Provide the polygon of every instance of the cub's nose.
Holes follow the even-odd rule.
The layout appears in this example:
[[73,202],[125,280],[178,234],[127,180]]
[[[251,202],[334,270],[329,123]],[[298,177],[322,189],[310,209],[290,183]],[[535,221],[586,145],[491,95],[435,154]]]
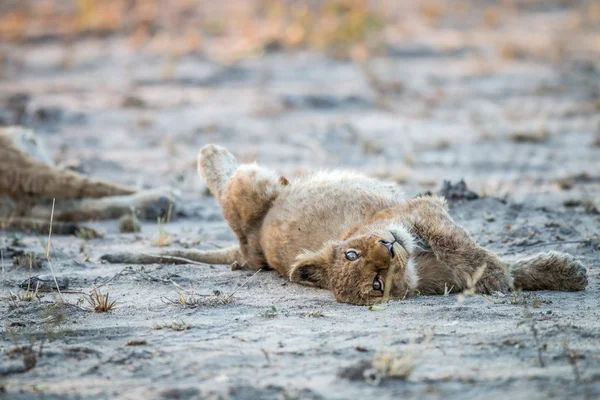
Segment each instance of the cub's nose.
[[389,242],[382,240],[380,240],[379,243],[383,245],[388,251],[391,257],[393,258],[395,254],[394,255],[394,251],[393,244],[396,242]]

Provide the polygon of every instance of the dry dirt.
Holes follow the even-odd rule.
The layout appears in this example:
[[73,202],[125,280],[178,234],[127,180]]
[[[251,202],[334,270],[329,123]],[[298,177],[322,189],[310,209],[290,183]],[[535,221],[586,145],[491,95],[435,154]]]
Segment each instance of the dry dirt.
[[[466,398],[600,398],[600,50],[598,29],[567,30],[571,10],[566,2],[531,2],[498,31],[464,18],[434,29],[425,24],[417,35],[402,39],[363,66],[310,51],[265,53],[227,66],[193,54],[179,58],[166,78],[164,58],[148,52],[131,50],[124,36],[84,37],[69,44],[70,66],[64,69],[64,43],[52,39],[0,45],[4,61],[4,80],[0,81],[0,123],[19,123],[36,129],[58,161],[75,163],[82,172],[141,187],[171,186],[182,192],[171,222],[163,226],[144,220],[140,233],[120,234],[117,220],[88,223],[104,233],[103,239],[52,236],[51,265],[58,279],[69,278],[62,307],[55,291],[31,302],[8,300],[30,273],[27,268],[13,266],[8,251],[16,249],[43,255],[48,237],[0,231],[0,248],[4,249],[0,285],[0,398],[229,398],[233,399]],[[329,292],[291,284],[271,270],[253,273],[211,265],[137,266],[100,264],[99,255],[121,250],[155,251],[158,237],[168,235],[169,247],[213,248],[233,244],[236,240],[194,169],[197,150],[208,142],[226,146],[242,160],[261,162],[292,178],[317,168],[348,168],[399,182],[409,197],[425,191],[438,191],[444,180],[464,180],[483,199],[452,201],[451,214],[481,243],[508,258],[555,249],[573,254],[588,267],[589,285],[584,293],[537,292],[516,296],[425,296],[391,303],[375,309],[336,303]],[[84,297],[95,286],[115,300],[117,309],[106,313],[90,312]],[[392,359],[401,377],[384,377],[371,362]],[[175,283],[199,303],[193,308],[172,304],[178,293]],[[525,35],[532,47],[523,50],[506,44]],[[544,48],[548,36],[561,42],[562,50],[554,55],[556,41]],[[47,262],[34,275],[51,275]]]

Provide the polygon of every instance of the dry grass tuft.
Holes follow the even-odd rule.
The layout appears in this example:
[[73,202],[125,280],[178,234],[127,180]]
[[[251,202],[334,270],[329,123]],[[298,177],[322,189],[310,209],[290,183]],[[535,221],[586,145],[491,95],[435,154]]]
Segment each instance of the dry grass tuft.
[[175,331],[184,331],[189,329],[190,325],[182,320],[180,321],[173,320],[173,321],[168,322],[154,323],[153,326],[153,330],[171,329]]
[[447,12],[445,5],[441,2],[437,1],[427,1],[422,3],[420,10],[421,17],[428,22],[432,26],[437,24],[443,19]]
[[362,73],[366,81],[375,94],[376,96],[376,104],[382,109],[387,110],[391,110],[391,106],[389,104],[390,96],[403,94],[406,85],[401,81],[386,81],[382,80],[370,66],[368,62],[363,62],[358,64],[359,69]]
[[365,154],[373,154],[375,155],[380,154],[384,152],[384,148],[383,144],[376,141],[369,139],[367,139],[362,142],[362,152]]
[[594,179],[589,173],[585,172],[580,173],[566,176],[555,179],[555,182],[561,190],[569,190],[576,186],[577,184],[582,183],[590,183],[594,181]]
[[445,283],[444,286],[444,292],[443,296],[449,296],[450,292],[451,294],[454,287],[454,285],[450,287],[447,286],[447,283]]
[[389,181],[399,184],[403,184],[408,182],[411,176],[412,170],[405,165],[399,164],[395,164],[391,165],[387,165],[384,169],[380,169],[373,171],[370,175],[378,179],[382,180]]
[[38,280],[35,290],[32,290],[31,285],[31,278],[33,266],[33,256],[31,252],[29,255],[29,275],[27,288],[25,292],[14,295],[11,291],[9,294],[9,302],[11,303],[12,307],[16,307],[17,301],[21,301],[30,302],[36,299],[40,300],[42,296],[39,296],[39,286],[40,284]]
[[566,338],[563,338],[562,346],[563,348],[563,354],[568,361],[572,368],[573,373],[576,384],[581,384],[581,374],[579,368],[577,364],[577,359],[581,356],[569,348]]
[[166,218],[157,218],[158,228],[158,233],[156,237],[152,241],[153,246],[162,247],[169,246],[172,241],[170,235],[166,231],[164,227],[170,222],[172,214],[173,205],[171,202]]
[[196,294],[194,290],[182,290],[177,284],[173,282],[175,284],[177,292],[177,299],[162,298],[163,302],[174,305],[180,306],[183,308],[212,307],[227,305],[233,301],[233,296],[223,296],[220,291],[216,291],[211,295],[202,295]]
[[36,255],[28,254],[24,254],[13,257],[13,266],[16,268],[20,268],[29,267],[30,269],[34,269],[38,270],[43,268],[46,263],[43,257]]
[[528,325],[530,329],[535,345],[537,352],[537,360],[540,367],[544,368],[546,363],[544,362],[543,352],[545,349],[540,340],[539,330],[536,323],[536,319],[528,305],[527,299],[521,296],[521,300],[523,303],[523,309],[524,319],[517,323],[517,327],[524,325]]
[[125,108],[129,108],[142,109],[147,108],[147,104],[146,103],[141,97],[131,94],[126,96],[125,97],[122,102],[122,107]]
[[372,383],[377,384],[383,379],[389,378],[394,379],[407,379],[413,371],[416,362],[416,358],[409,350],[403,355],[394,354],[390,352],[381,352],[376,355],[373,361],[373,369],[375,370],[370,372],[374,375],[368,374],[364,377]]
[[405,380],[411,375],[418,360],[419,356],[431,341],[434,335],[433,329],[423,337],[421,342],[417,345],[414,338],[410,340],[405,350],[402,354],[386,349],[378,352],[375,356],[372,362],[372,367],[363,371],[363,376],[367,383],[374,385],[378,385],[383,379],[396,379]]
[[569,190],[573,188],[576,184],[576,180],[571,177],[562,177],[564,178],[559,178],[555,180],[556,183],[558,187],[562,190]]
[[104,237],[105,236],[101,233],[93,229],[84,227],[80,227],[77,231],[75,235],[77,238],[85,240],[99,239]]
[[306,317],[315,318],[324,318],[327,316],[321,311],[311,311],[313,312],[308,312],[306,315]]
[[499,52],[501,57],[506,60],[521,60],[527,58],[527,53],[525,49],[519,45],[512,43],[507,42],[501,45]]
[[177,300],[172,302],[178,304],[184,308],[195,308],[201,304],[201,299],[195,294],[193,290],[188,292],[179,290],[177,292]]
[[160,226],[159,227],[159,231],[156,237],[152,240],[152,244],[155,246],[160,247],[165,247],[170,245],[171,243],[171,238],[169,234]]
[[136,346],[147,345],[147,340],[145,339],[134,339],[127,342],[127,346]]
[[119,219],[119,229],[120,233],[135,233],[140,232],[141,228],[140,222],[136,215],[134,213],[130,214],[124,215]]
[[489,7],[484,11],[483,18],[485,25],[489,28],[493,29],[499,27],[501,23],[501,10],[496,7]]
[[60,287],[56,278],[52,265],[50,258],[51,241],[52,233],[52,229],[55,207],[56,200],[57,199],[53,198],[51,213],[50,218],[50,222],[48,238],[46,250],[45,255],[46,260],[50,269],[51,273],[53,279],[60,299],[60,303],[64,305],[66,302],[60,290]]
[[588,214],[596,215],[600,215],[600,204],[597,204],[597,202],[593,200],[589,200],[584,202],[584,211]]
[[470,296],[475,295],[477,290],[476,286],[479,281],[487,268],[487,264],[483,264],[474,271],[473,275],[467,276],[466,277],[467,284],[465,289],[458,295],[457,300],[457,304],[462,305],[463,304],[466,296]]
[[262,313],[261,312],[261,317],[268,319],[276,318],[279,314],[278,313],[277,307],[273,306],[271,308]]
[[39,281],[36,286],[35,290],[31,290],[31,288],[29,285],[25,292],[21,293],[15,294],[11,292],[9,294],[9,301],[12,303],[13,309],[16,305],[16,301],[26,302],[30,302],[36,299],[40,301],[41,297],[39,294]]
[[548,130],[542,127],[540,127],[532,131],[516,131],[511,134],[510,137],[511,140],[518,143],[543,143],[549,140],[550,134]]
[[[19,345],[9,349],[6,353],[9,359],[14,359],[21,355],[23,356],[23,368],[17,372],[25,372],[30,370],[36,366],[37,360],[36,353],[33,348],[33,343],[26,345]],[[41,348],[39,353],[41,356]]]
[[95,286],[90,294],[86,299],[92,308],[96,312],[106,312],[116,310],[116,300],[109,301],[109,293],[103,294],[99,291]]

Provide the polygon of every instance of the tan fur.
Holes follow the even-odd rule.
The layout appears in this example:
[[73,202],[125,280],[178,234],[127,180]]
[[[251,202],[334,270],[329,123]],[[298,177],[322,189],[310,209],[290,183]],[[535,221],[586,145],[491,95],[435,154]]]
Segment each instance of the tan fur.
[[[51,210],[51,200],[56,199],[54,219],[58,221],[67,221],[71,222],[92,219],[117,218],[126,213],[130,213],[132,208],[143,209],[156,203],[158,207],[163,207],[164,199],[171,192],[166,190],[142,191],[83,175],[75,172],[54,167],[35,134],[27,129],[16,127],[0,128],[0,221],[3,229],[22,229],[46,232]],[[71,232],[73,224],[64,229]]]
[[[199,153],[199,172],[221,205],[226,219],[239,240],[239,253],[214,253],[178,251],[178,257],[213,263],[239,261],[254,269],[271,267],[294,282],[331,289],[338,301],[361,305],[377,303],[387,294],[393,298],[402,298],[419,294],[441,294],[448,290],[454,292],[469,290],[479,293],[505,292],[514,287],[530,290],[583,290],[587,284],[586,269],[570,255],[552,252],[524,259],[508,265],[498,259],[496,255],[478,245],[450,216],[444,198],[433,196],[404,200],[396,185],[356,174],[337,172],[317,174],[292,183],[265,168],[254,165],[237,166],[234,157],[226,150],[216,145],[207,145]],[[159,261],[165,253],[145,258],[127,253],[103,258],[112,262]]]
[[88,177],[71,171],[58,169],[39,161],[24,151],[17,143],[35,140],[30,131],[13,127],[0,129],[0,193],[8,196],[17,201],[25,199],[51,198],[64,199],[94,198],[118,195],[133,194],[136,190],[104,181]]

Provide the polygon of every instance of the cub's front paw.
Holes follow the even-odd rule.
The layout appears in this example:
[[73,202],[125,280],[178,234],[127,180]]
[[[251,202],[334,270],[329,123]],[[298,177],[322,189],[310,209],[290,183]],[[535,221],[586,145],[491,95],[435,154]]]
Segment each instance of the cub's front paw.
[[490,294],[496,292],[506,293],[509,292],[511,280],[507,272],[500,265],[493,265],[487,270],[485,270],[483,274],[476,284],[475,287],[477,293]]
[[507,277],[499,278],[501,277],[484,277],[477,283],[476,288],[477,293],[490,294],[496,292],[506,293],[509,291],[510,287]]
[[557,290],[566,291],[581,291],[585,289],[588,283],[587,272],[583,264],[570,255],[566,254],[564,256],[564,266],[557,268],[557,277],[556,281],[558,286]]

